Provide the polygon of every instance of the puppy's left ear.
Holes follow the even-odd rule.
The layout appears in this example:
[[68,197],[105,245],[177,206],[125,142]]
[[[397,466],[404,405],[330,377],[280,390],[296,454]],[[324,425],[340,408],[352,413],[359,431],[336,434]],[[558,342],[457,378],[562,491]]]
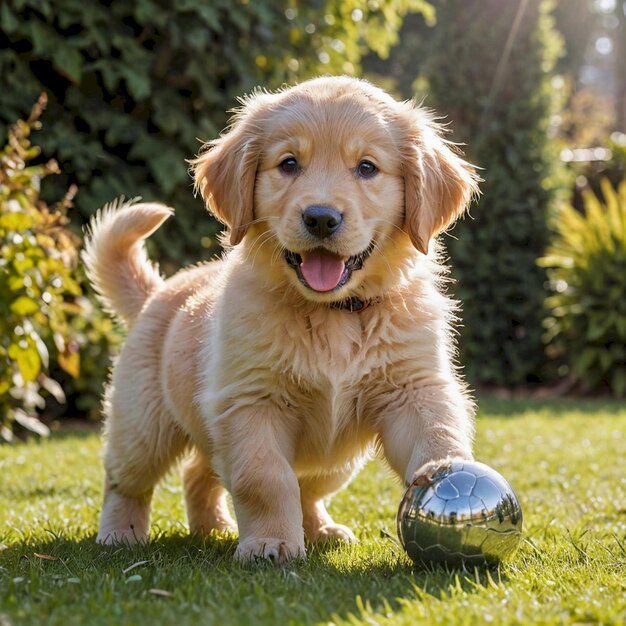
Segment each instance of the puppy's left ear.
[[438,127],[430,118],[428,113],[418,109],[413,109],[413,126],[409,133],[410,141],[404,152],[405,212],[405,228],[414,246],[424,254],[428,253],[429,241],[448,228],[466,209],[474,195],[478,194],[478,177],[473,166],[461,158],[449,143],[442,138]]
[[229,228],[231,246],[237,245],[243,238],[254,217],[254,190],[259,157],[258,133],[254,132],[254,126],[243,112],[236,118],[230,130],[220,138],[206,145],[204,151],[191,163],[196,189],[199,189],[207,206],[217,219]]

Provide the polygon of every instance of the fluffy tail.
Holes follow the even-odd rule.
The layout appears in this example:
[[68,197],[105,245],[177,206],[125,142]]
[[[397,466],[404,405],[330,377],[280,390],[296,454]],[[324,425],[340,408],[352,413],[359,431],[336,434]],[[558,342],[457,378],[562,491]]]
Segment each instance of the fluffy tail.
[[82,257],[87,269],[87,275],[105,308],[123,319],[129,327],[142,309],[148,297],[162,286],[164,281],[160,275],[157,266],[149,261],[143,241],[151,234],[173,213],[173,209],[161,204],[151,203],[130,203],[115,202],[104,207],[91,219],[88,229]]

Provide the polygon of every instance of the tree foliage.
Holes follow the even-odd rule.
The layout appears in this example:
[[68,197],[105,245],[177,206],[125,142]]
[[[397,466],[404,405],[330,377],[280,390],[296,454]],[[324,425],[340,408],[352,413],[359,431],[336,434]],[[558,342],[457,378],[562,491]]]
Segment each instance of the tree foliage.
[[553,209],[560,182],[558,150],[550,134],[550,118],[559,108],[559,95],[549,75],[559,54],[560,41],[554,30],[550,2],[539,0],[504,2],[497,0],[440,0],[436,3],[438,22],[426,71],[430,95],[428,103],[449,120],[454,132],[452,139],[463,143],[468,158],[480,167],[482,196],[471,212],[472,217],[459,223],[446,241],[460,298],[463,303],[463,327],[461,333],[462,360],[470,379],[475,383],[505,385],[523,384],[538,379],[544,362],[541,329],[545,273],[535,260],[543,253],[548,237],[546,219]]
[[312,3],[299,3],[294,0],[214,0],[138,0],[134,2],[85,2],[81,0],[4,0],[0,12],[0,90],[3,95],[0,107],[0,132],[21,115],[43,90],[50,94],[49,120],[39,140],[45,153],[58,161],[65,175],[60,184],[77,183],[79,190],[75,204],[85,218],[118,195],[142,196],[148,200],[157,199],[179,207],[176,223],[167,224],[156,236],[162,261],[168,259],[176,265],[199,258],[198,241],[213,249],[216,223],[207,218],[200,200],[194,200],[186,161],[197,153],[202,142],[216,137],[227,121],[227,111],[236,105],[236,98],[258,85],[269,88],[319,73],[359,73],[361,56],[369,49],[384,56],[395,41],[402,18],[407,12],[432,10],[426,0],[318,0]]

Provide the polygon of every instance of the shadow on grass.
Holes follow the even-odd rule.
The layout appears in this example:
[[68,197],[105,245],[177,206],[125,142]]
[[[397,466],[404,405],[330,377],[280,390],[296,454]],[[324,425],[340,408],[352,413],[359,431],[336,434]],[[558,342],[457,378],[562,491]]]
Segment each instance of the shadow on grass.
[[[183,618],[190,606],[196,606],[229,623],[295,623],[302,624],[332,621],[350,621],[350,615],[373,615],[401,612],[406,602],[419,601],[428,594],[439,600],[457,593],[471,593],[504,580],[499,571],[475,570],[469,571],[414,567],[391,546],[382,546],[381,554],[363,555],[351,547],[331,546],[311,549],[308,560],[293,562],[285,566],[275,566],[265,561],[254,564],[239,564],[232,560],[237,541],[235,535],[214,535],[207,537],[174,534],[158,536],[148,544],[130,547],[103,547],[96,544],[94,535],[73,541],[58,535],[42,540],[26,537],[0,552],[0,571],[14,580],[29,580],[29,586],[20,589],[17,594],[39,593],[38,601],[43,603],[52,592],[57,597],[56,606],[65,603],[66,609],[80,615],[82,604],[99,605],[103,598],[124,607],[132,603],[138,615],[152,612],[156,594],[167,598],[167,607]],[[93,597],[86,602],[85,593]]]

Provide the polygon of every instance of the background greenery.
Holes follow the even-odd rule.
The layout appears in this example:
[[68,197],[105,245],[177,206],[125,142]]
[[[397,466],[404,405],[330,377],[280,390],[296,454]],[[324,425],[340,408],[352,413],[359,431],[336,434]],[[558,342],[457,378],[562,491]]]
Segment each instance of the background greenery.
[[[259,85],[271,89],[321,73],[365,75],[400,97],[422,99],[442,116],[451,129],[450,140],[463,143],[469,159],[481,167],[483,197],[445,239],[456,284],[453,289],[464,306],[460,340],[461,362],[470,381],[475,386],[524,387],[538,383],[553,384],[572,371],[580,346],[545,328],[558,317],[556,284],[539,260],[561,235],[554,218],[567,198],[577,212],[584,212],[583,190],[590,188],[598,196],[604,176],[616,187],[625,176],[626,138],[626,115],[620,107],[626,93],[626,58],[615,52],[611,67],[593,45],[600,36],[610,37],[619,48],[626,21],[619,4],[610,0],[514,0],[318,0],[306,4],[290,0],[140,0],[136,2],[5,0],[0,8],[0,139],[6,138],[9,126],[27,114],[43,91],[50,101],[35,140],[43,156],[32,155],[34,168],[54,159],[60,172],[40,183],[40,176],[31,176],[33,206],[48,206],[74,184],[77,190],[68,226],[77,232],[96,208],[120,195],[162,200],[178,207],[177,219],[167,223],[148,244],[166,272],[216,254],[217,225],[193,195],[186,161],[198,152],[202,141],[217,137],[240,95]],[[42,336],[43,346],[53,357],[40,372],[66,391],[67,403],[62,406],[45,391],[47,418],[63,413],[97,416],[100,391],[121,332],[94,305],[80,267],[71,272],[83,295],[66,293],[58,300],[82,310],[68,318],[71,345],[79,347],[80,375],[69,374],[56,357],[53,336]],[[624,360],[613,335],[594,339],[595,379],[576,377],[570,388],[623,394]],[[580,80],[588,67],[613,75],[615,106]],[[596,146],[605,148],[602,159],[563,164],[558,154],[564,149]],[[4,369],[0,382],[3,403],[17,406],[22,393]],[[610,302],[626,300],[622,283],[610,284],[611,298],[598,297],[596,316],[606,316]],[[626,275],[623,256],[607,251],[616,275]],[[1,344],[8,349],[18,323],[7,322]],[[564,293],[577,308],[581,293],[568,283]],[[19,296],[16,291],[3,295],[9,308]],[[577,265],[587,263],[584,250],[577,252]],[[14,235],[2,233],[5,247]]]
[[216,137],[227,122],[229,110],[236,106],[238,97],[259,85],[269,88],[320,73],[359,73],[361,56],[365,49],[384,55],[397,39],[397,30],[406,12],[420,10],[432,15],[432,7],[423,0],[396,0],[380,2],[332,0],[298,4],[295,0],[247,1],[215,0],[145,0],[129,2],[5,0],[0,10],[0,69],[2,97],[0,108],[0,135],[30,108],[43,90],[50,94],[47,123],[38,138],[44,154],[57,160],[64,175],[56,182],[65,189],[70,181],[79,185],[75,205],[83,220],[118,195],[156,199],[179,207],[176,223],[164,226],[155,237],[160,258],[174,267],[200,258],[198,241],[214,253],[217,223],[207,218],[201,200],[194,200],[186,161],[198,153],[202,142]]

